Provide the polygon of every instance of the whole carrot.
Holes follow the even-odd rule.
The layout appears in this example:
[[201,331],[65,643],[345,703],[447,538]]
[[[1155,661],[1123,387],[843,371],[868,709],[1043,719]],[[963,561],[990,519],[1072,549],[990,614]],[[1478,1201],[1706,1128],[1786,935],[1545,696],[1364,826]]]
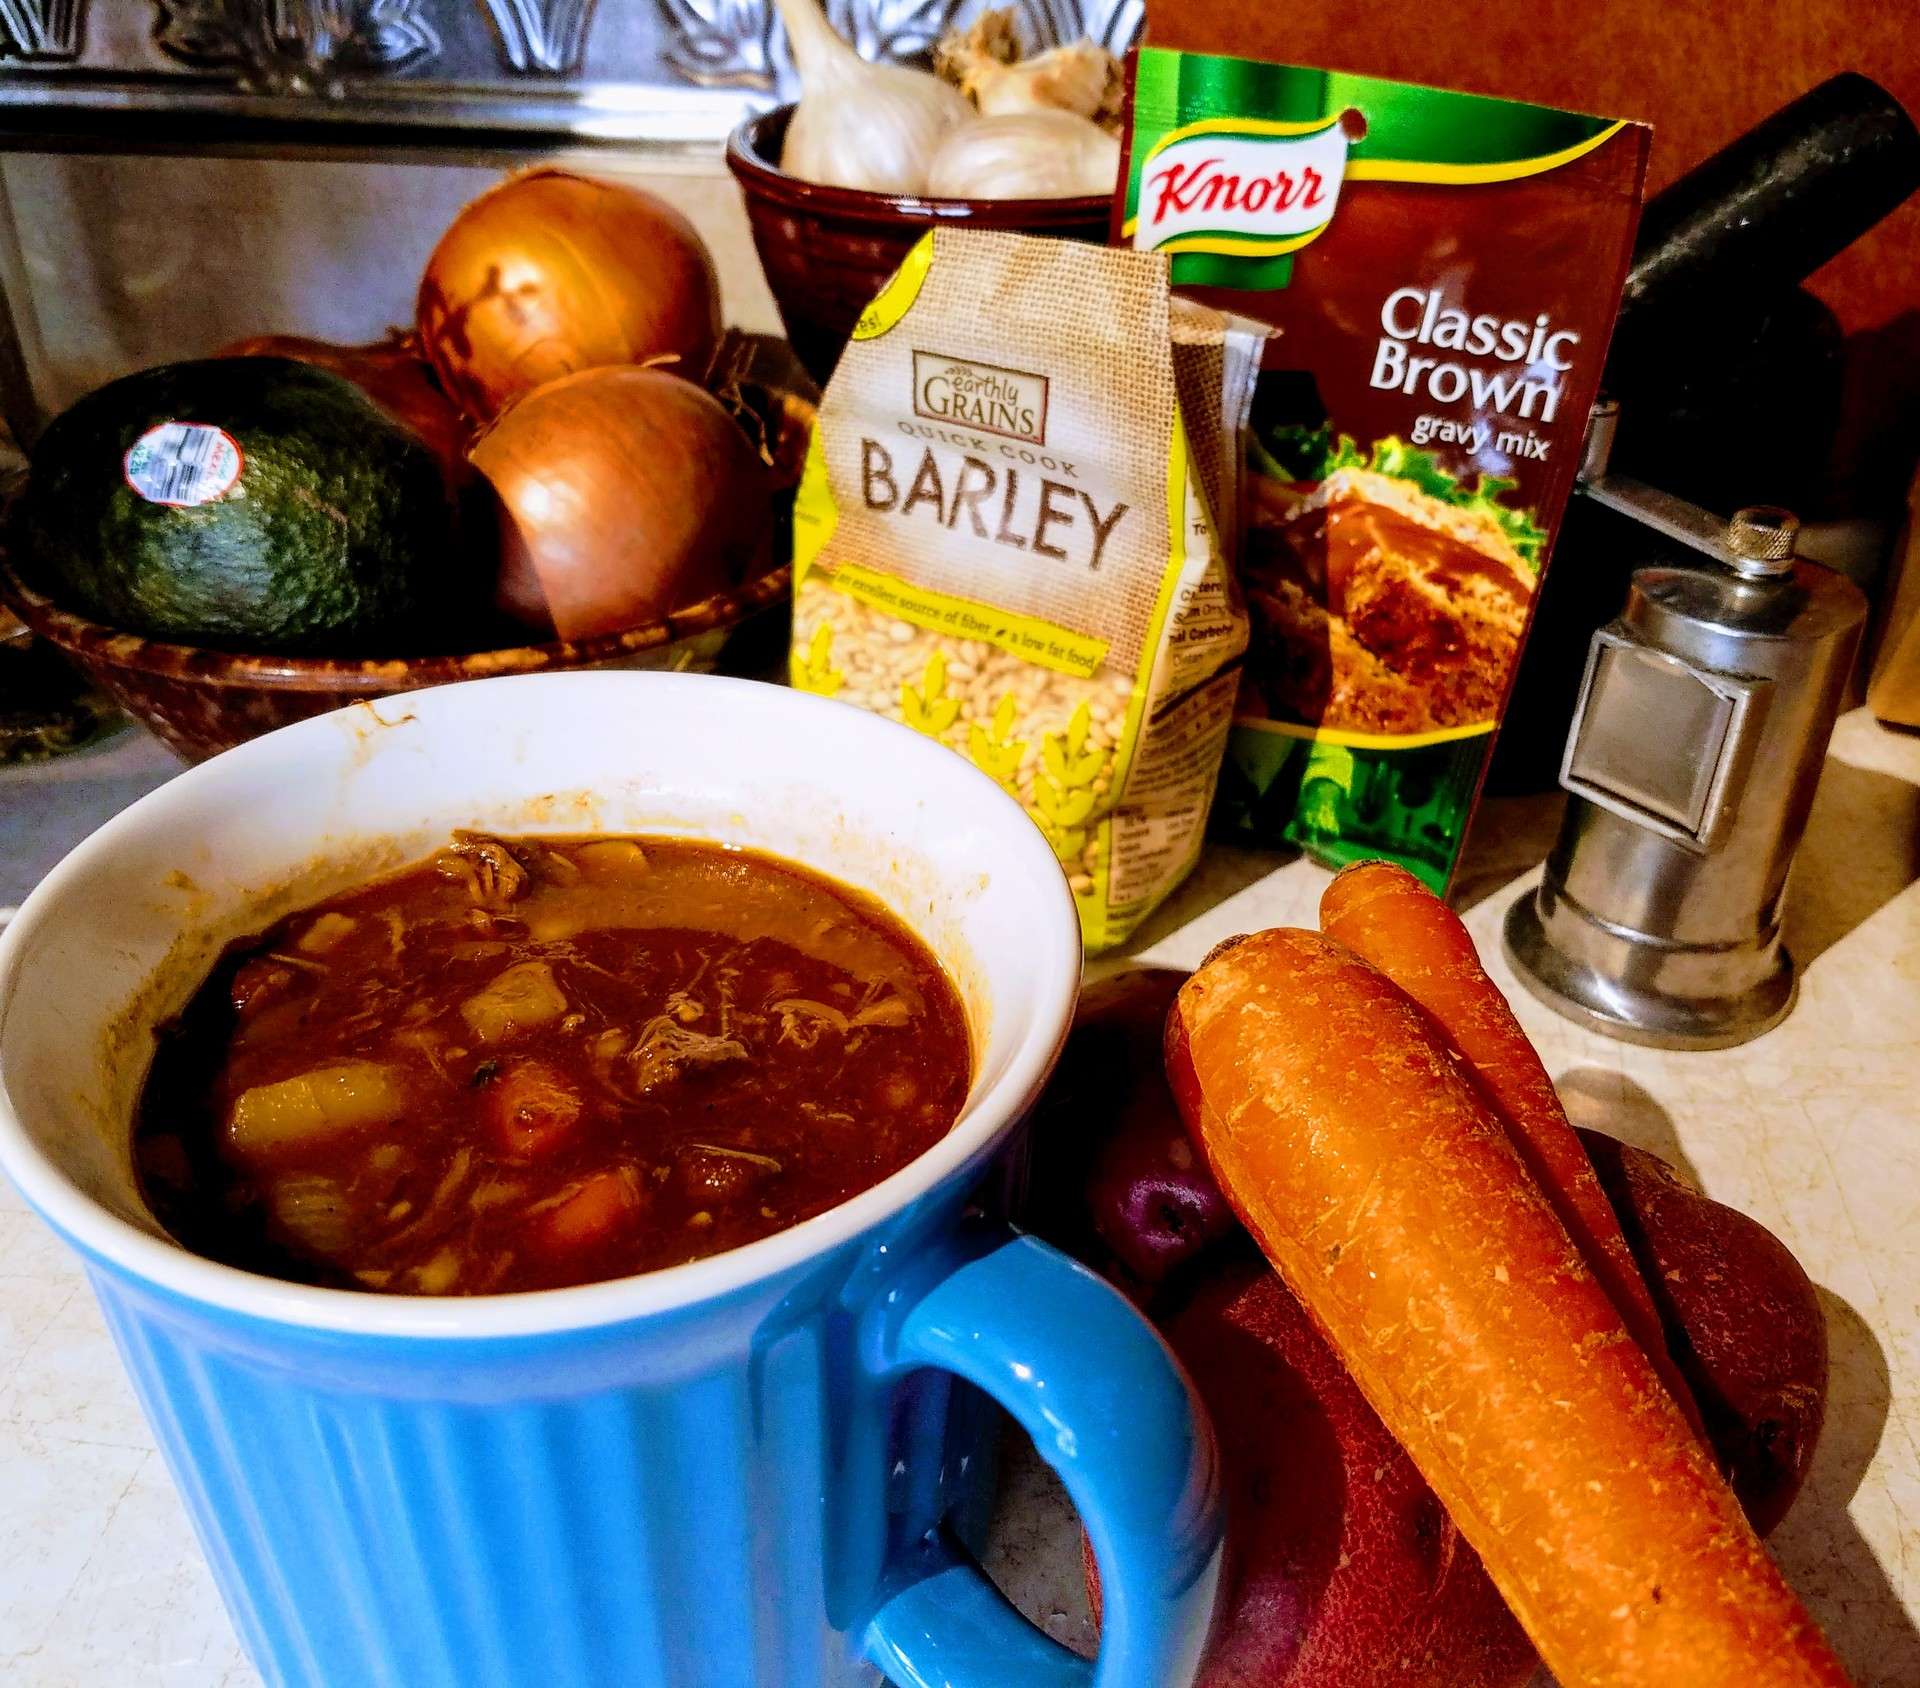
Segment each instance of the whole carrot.
[[1747,1523],[1741,1508],[1521,1160],[1490,1102],[1428,1014],[1377,969],[1322,934],[1274,929],[1220,948],[1182,987],[1165,1031],[1168,1080],[1187,1126],[1236,1212],[1343,1359],[1359,1388],[1434,1489],[1559,1681],[1571,1688],[1847,1688],[1845,1671]]
[[1470,1068],[1501,1119],[1513,1146],[1655,1369],[1703,1439],[1706,1433],[1691,1393],[1670,1356],[1658,1311],[1586,1150],[1571,1127],[1547,1070],[1505,998],[1483,969],[1473,940],[1456,914],[1408,870],[1381,860],[1348,867],[1331,882],[1321,900],[1321,928],[1329,936],[1385,974],[1427,1013]]

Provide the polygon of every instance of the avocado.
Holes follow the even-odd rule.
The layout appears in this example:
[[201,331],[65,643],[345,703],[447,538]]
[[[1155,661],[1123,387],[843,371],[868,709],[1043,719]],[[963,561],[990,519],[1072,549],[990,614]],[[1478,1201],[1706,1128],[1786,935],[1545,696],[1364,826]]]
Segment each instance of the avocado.
[[271,652],[366,656],[422,652],[488,587],[462,578],[440,463],[418,435],[383,411],[347,380],[311,365],[275,356],[178,362],[121,378],[84,397],[52,422],[36,444],[21,512],[24,572],[56,601],[116,628],[169,641]]

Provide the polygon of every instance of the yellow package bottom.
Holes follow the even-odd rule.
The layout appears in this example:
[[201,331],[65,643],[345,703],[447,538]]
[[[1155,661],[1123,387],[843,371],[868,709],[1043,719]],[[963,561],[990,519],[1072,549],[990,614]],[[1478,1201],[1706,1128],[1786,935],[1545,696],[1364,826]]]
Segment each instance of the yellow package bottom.
[[[959,600],[938,599],[857,568],[838,571],[815,566],[796,586],[792,684],[889,716],[963,754],[1013,796],[1042,829],[1064,866],[1090,950],[1123,941],[1197,857],[1234,701],[1238,669],[1221,672],[1162,704],[1143,743],[1144,682],[1097,659],[1084,674],[1087,641],[1062,661],[1077,636]],[[1054,655],[1051,667],[1016,653],[1006,644],[1046,639]],[[998,638],[960,636],[940,624],[968,626],[974,617]]]

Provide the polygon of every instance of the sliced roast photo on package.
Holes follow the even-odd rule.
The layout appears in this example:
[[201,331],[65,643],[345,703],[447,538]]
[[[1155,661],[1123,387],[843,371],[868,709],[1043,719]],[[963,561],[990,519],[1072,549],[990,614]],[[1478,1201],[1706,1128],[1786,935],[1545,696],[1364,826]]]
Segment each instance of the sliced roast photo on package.
[[1244,433],[1265,328],[1170,294],[1166,259],[1078,242],[944,228],[924,238],[862,317],[824,395],[796,505],[791,683],[890,716],[960,752],[1022,804],[1052,843],[1075,896],[1088,948],[1120,943],[1183,878],[1201,851],[1247,640],[1247,617],[1232,572]]
[[1155,20],[1135,65],[1126,174],[1115,209],[1119,241],[1167,257],[1182,294],[1272,324],[1246,435],[1244,522],[1238,561],[1252,629],[1214,821],[1223,837],[1296,846],[1332,864],[1385,855],[1442,891],[1450,880],[1576,470],[1633,241],[1650,132],[1635,124],[1361,76],[1179,51],[1176,12]]

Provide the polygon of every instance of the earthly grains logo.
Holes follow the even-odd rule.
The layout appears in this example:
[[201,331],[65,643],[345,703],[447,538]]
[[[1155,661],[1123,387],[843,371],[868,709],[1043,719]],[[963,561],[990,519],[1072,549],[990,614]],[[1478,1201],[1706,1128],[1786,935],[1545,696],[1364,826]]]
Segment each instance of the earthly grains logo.
[[1272,257],[1298,250],[1319,236],[1333,219],[1346,171],[1350,134],[1340,115],[1309,122],[1284,122],[1239,118],[1209,119],[1172,130],[1156,143],[1141,162],[1137,215],[1128,230],[1136,249],[1174,253],[1205,252],[1237,257]]
[[916,349],[913,353],[913,411],[920,417],[955,423],[1039,445],[1045,443],[1049,385],[1045,376],[945,356]]

